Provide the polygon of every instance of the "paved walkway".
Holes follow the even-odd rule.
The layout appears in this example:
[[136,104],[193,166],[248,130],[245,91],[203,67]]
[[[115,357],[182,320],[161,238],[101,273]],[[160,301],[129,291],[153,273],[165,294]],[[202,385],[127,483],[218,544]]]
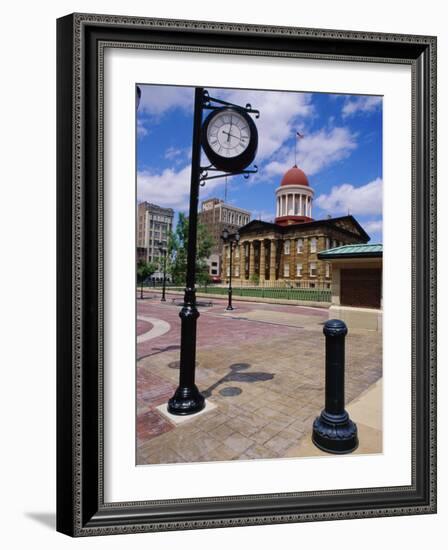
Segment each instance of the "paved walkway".
[[[198,322],[196,382],[200,390],[215,407],[208,412],[190,417],[180,424],[175,424],[158,410],[173,394],[178,384],[180,328],[179,310],[168,295],[165,304],[157,298],[138,300],[138,314],[140,326],[139,333],[137,373],[137,464],[188,462],[315,455],[315,448],[306,446],[313,420],[322,410],[324,399],[324,340],[322,326],[329,316],[326,310],[307,307],[238,302],[233,312],[225,312],[226,301],[213,299],[213,307],[200,308],[201,315]],[[381,378],[381,339],[377,332],[352,330],[346,340],[346,403],[353,402]],[[360,437],[359,452],[381,452],[381,425],[374,436],[372,432]],[[372,408],[381,411],[381,391],[376,391],[370,399]],[[359,412],[359,408],[352,415],[354,422]],[[167,332],[156,333],[162,325]]]

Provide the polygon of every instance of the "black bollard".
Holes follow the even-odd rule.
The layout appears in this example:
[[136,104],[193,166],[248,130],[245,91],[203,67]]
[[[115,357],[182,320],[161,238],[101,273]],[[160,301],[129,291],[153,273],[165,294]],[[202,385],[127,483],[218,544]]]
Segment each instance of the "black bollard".
[[357,425],[350,419],[345,407],[345,337],[348,331],[344,321],[334,319],[326,322],[323,329],[326,339],[326,362],[325,385],[325,407],[320,416],[315,419],[313,426],[312,442],[320,449],[329,453],[342,454],[353,452],[358,446]]

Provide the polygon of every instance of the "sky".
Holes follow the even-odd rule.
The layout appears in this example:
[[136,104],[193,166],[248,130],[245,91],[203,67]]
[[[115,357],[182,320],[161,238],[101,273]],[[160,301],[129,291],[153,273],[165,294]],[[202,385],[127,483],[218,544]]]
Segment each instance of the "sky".
[[[352,214],[364,228],[371,238],[370,243],[382,242],[382,98],[378,96],[333,94],[329,93],[218,89],[208,88],[210,95],[243,106],[249,103],[260,112],[260,119],[254,119],[258,130],[259,144],[254,164],[258,165],[258,173],[245,179],[241,176],[234,176],[226,178],[208,181],[200,190],[200,200],[215,197],[224,199],[227,191],[227,202],[250,211],[252,218],[273,221],[275,217],[275,192],[285,172],[294,165],[296,149],[297,165],[307,174],[310,186],[314,189],[313,218],[318,219]],[[193,118],[194,87],[140,85],[142,93],[137,115],[137,198],[139,202],[145,200],[160,206],[173,208],[176,212],[188,212]],[[203,153],[203,165],[209,164]],[[304,137],[297,139],[297,131]]]

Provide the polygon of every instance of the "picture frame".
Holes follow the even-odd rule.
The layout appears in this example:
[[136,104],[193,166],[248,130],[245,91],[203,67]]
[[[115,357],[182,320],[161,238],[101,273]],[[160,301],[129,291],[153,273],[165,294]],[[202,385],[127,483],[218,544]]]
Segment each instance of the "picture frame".
[[[57,398],[57,530],[71,536],[83,536],[280,523],[436,513],[436,37],[282,27],[85,14],[73,14],[57,20],[57,157],[58,303]],[[103,269],[104,235],[103,155],[104,151],[104,67],[102,63],[105,48],[111,45],[135,51],[144,46],[172,52],[211,52],[223,56],[230,54],[352,62],[409,65],[412,73],[412,184],[412,315],[411,392],[412,422],[411,485],[294,492],[283,492],[154,500],[148,487],[147,500],[107,502],[104,497],[104,273]]]

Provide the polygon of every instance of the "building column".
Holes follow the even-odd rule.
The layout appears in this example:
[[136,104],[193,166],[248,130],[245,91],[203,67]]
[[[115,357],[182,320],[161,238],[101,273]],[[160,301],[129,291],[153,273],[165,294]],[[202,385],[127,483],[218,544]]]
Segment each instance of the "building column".
[[290,280],[295,282],[296,278],[296,274],[297,252],[297,240],[295,239],[291,239],[290,242]]
[[270,269],[269,280],[271,281],[275,281],[276,279],[276,247],[276,242],[273,238],[270,242],[270,264],[269,271]]
[[240,279],[241,281],[245,279],[245,256],[244,251],[245,253],[245,247],[244,243],[239,245],[240,261]]
[[253,241],[250,241],[249,244],[249,280],[251,280],[254,274],[255,260],[254,255],[255,257],[254,250],[254,245]]
[[264,240],[260,240],[260,248],[259,269],[259,280],[264,282],[265,278],[265,244]]

